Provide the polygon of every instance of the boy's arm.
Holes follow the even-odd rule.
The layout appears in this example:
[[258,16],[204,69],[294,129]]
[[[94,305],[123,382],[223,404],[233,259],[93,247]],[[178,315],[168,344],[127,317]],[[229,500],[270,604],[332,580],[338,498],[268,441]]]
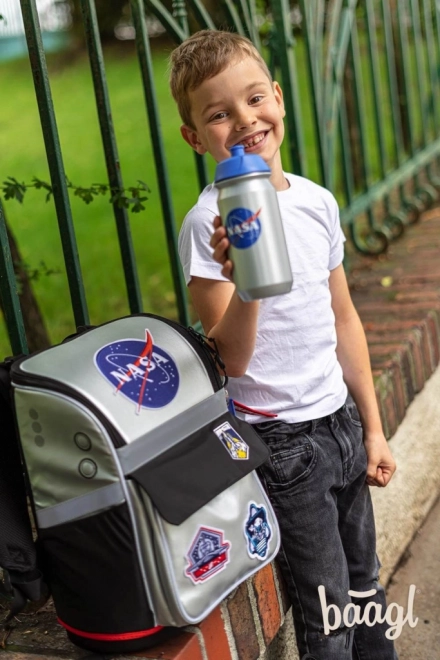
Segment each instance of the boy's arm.
[[225,365],[228,376],[239,377],[245,373],[254,350],[255,345],[259,307],[259,301],[251,302],[243,302],[236,293],[234,283],[213,280],[197,277],[192,277],[189,288],[193,304],[207,336],[215,339],[220,354]]
[[[193,304],[207,336],[215,339],[220,354],[225,364],[227,374],[232,377],[239,377],[244,375],[254,350],[256,337],[259,308],[259,301],[249,302],[243,302],[239,297],[232,282],[213,280],[193,276],[189,284],[189,289]],[[214,221],[214,232],[209,243],[214,250],[213,258],[222,265],[222,275],[230,279],[232,272],[232,264],[228,257],[227,251],[229,244],[225,230],[218,215]]]
[[367,484],[384,487],[388,484],[395,470],[396,466],[383,432],[373,382],[367,344],[364,331],[358,315],[352,302],[344,270],[342,264],[330,272],[329,284],[332,300],[332,306],[335,316],[335,322],[337,337],[337,356],[342,368],[345,382],[358,407],[364,430],[364,442],[368,458],[367,479]]

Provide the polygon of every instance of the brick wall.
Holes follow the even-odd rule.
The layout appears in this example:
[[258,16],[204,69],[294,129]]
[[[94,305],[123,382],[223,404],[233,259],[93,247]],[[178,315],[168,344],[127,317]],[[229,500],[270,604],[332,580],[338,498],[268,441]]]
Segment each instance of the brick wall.
[[151,650],[142,652],[136,655],[153,660],[256,660],[264,657],[265,651],[277,634],[282,623],[289,604],[277,566],[273,563],[260,570],[253,578],[242,584],[198,626],[187,627],[182,635],[177,638]]

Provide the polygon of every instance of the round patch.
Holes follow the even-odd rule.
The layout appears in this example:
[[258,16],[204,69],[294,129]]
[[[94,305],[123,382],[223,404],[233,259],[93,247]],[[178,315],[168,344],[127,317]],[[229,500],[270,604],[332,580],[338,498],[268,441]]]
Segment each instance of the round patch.
[[245,208],[237,208],[230,211],[226,219],[226,227],[229,240],[234,247],[240,249],[246,249],[253,245],[258,239],[261,233],[261,224],[259,218],[261,208],[255,212]]
[[95,356],[95,364],[102,375],[114,386],[116,393],[120,392],[136,404],[139,412],[141,407],[148,408],[160,408],[171,402],[176,395],[179,385],[179,373],[175,362],[168,353],[153,343],[153,338],[150,332],[146,330],[145,341],[134,339],[123,339],[115,341],[99,349]]

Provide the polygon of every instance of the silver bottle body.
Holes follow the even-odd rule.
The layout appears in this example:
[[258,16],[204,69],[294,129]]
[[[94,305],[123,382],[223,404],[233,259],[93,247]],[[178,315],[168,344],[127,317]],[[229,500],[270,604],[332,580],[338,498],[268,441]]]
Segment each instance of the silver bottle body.
[[[292,272],[276,192],[266,173],[253,173],[216,182],[215,186],[219,189],[218,204],[223,224],[227,227],[230,241],[229,256],[233,263],[233,279],[240,297],[245,302],[287,293],[291,290],[293,282]],[[239,248],[234,246],[235,237],[232,228],[226,224],[228,217],[239,209],[249,210],[253,215],[258,213],[259,227],[259,236],[249,247]],[[248,224],[244,221],[238,232],[248,232]]]

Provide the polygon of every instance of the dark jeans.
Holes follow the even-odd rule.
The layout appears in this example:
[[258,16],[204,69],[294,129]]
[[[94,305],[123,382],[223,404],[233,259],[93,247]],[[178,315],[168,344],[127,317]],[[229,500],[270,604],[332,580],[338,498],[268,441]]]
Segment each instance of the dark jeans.
[[[363,611],[367,603],[373,601],[381,605],[381,615],[385,614],[386,606],[384,590],[378,582],[379,562],[376,555],[375,525],[369,489],[365,481],[367,461],[360,418],[354,402],[349,395],[343,407],[333,414],[310,422],[291,424],[274,420],[253,425],[270,449],[271,457],[260,469],[260,476],[268,492],[280,525],[282,542],[278,560],[286,582],[292,605],[298,647],[301,656],[323,660],[397,660],[393,642],[384,636],[389,624],[345,626],[343,622],[336,630],[324,635],[324,617],[317,587],[324,585],[327,605],[336,605],[342,614],[347,603],[356,602]],[[357,599],[348,596],[348,590],[363,592],[376,589],[376,595]],[[328,616],[329,625],[334,623],[333,610]],[[371,606],[370,622],[374,618],[375,608]]]

